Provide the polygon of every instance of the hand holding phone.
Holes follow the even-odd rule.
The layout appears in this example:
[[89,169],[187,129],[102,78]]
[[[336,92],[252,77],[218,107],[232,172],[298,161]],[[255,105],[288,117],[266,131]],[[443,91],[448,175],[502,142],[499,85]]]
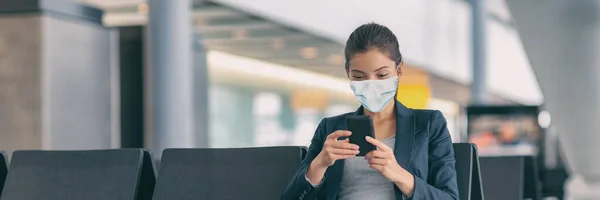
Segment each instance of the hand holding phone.
[[344,130],[338,130],[328,135],[324,143],[322,151],[317,156],[313,162],[317,162],[318,166],[326,168],[334,164],[336,160],[349,158],[354,157],[359,153],[358,149],[359,149],[358,145],[351,144],[348,139],[342,140],[338,140],[338,138],[350,136],[352,134],[348,131]]
[[366,136],[374,137],[374,130],[373,123],[372,119],[368,116],[348,116],[346,119],[349,131],[352,133],[349,137],[350,143],[355,144],[359,146],[359,154],[356,156],[364,156],[368,153],[372,151],[377,149],[376,146],[370,143],[366,140]]

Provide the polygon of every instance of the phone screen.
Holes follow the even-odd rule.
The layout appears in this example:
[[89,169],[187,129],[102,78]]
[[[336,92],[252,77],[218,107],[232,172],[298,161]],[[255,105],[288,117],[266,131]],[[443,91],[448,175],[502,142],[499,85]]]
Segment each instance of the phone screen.
[[363,156],[371,151],[376,150],[376,147],[365,139],[366,135],[374,138],[374,131],[372,119],[368,116],[349,116],[346,118],[347,122],[349,131],[352,133],[349,137],[350,143],[358,145],[360,153],[356,156]]

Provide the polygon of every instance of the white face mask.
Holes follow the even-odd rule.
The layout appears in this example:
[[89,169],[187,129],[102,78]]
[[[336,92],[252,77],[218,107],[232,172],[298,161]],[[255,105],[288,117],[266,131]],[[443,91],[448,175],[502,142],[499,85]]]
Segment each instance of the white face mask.
[[350,81],[350,86],[358,100],[362,105],[365,108],[370,111],[375,113],[379,112],[394,99],[398,86],[398,76],[396,76],[391,78],[382,80],[374,80],[354,81]]

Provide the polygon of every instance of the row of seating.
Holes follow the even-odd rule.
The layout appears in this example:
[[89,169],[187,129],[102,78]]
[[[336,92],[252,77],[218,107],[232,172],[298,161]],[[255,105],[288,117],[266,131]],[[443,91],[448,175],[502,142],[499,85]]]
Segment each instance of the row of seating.
[[214,149],[168,149],[163,152],[160,170],[157,177],[149,152],[138,149],[94,150],[86,151],[17,151],[13,153],[8,170],[0,170],[0,177],[6,176],[6,181],[0,179],[5,184],[0,195],[0,200],[107,200],[122,200],[225,199],[279,199],[282,191],[294,174],[306,151],[306,147],[265,147],[263,148]]
[[[298,165],[306,154],[306,147],[262,147],[260,148],[211,149],[166,149],[163,153],[159,171],[157,176],[150,154],[140,149],[126,149],[79,151],[17,151],[13,153],[8,173],[5,164],[0,164],[0,190],[0,200],[83,200],[151,200],[224,199],[279,199],[282,191],[294,174]],[[476,200],[485,199],[482,184],[477,153],[475,146],[467,143],[456,143],[454,147],[460,200]],[[6,163],[6,156],[0,156],[0,163]]]

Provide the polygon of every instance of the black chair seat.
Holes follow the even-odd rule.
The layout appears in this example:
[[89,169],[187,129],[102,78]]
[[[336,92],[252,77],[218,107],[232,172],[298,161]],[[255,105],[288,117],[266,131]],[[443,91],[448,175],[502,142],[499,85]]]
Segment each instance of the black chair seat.
[[3,194],[1,200],[104,200],[142,200],[138,197],[142,163],[144,154],[140,149],[120,149],[114,150],[68,151],[17,151],[13,154]]
[[181,200],[230,199],[279,199],[285,187],[294,175],[303,155],[302,147],[264,147],[259,148],[213,149],[166,149],[163,154],[154,196],[154,200],[170,200],[174,199]]

